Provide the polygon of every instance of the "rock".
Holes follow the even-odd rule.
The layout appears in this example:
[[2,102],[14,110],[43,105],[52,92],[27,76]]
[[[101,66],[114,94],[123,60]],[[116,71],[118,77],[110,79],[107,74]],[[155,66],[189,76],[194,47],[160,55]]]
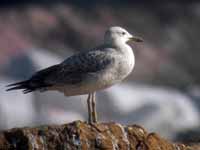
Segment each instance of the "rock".
[[[27,127],[23,128],[16,128],[0,132],[0,149],[3,150],[40,150],[88,150],[100,149],[107,150],[170,150],[193,150],[192,147],[186,146],[182,144],[174,144],[160,137],[155,133],[149,133],[141,127],[137,125],[132,125],[124,126],[120,124],[116,123],[107,123],[89,124],[85,122],[76,121],[71,123],[62,125],[51,125],[43,126],[32,128]],[[194,148],[197,150],[197,147]]]

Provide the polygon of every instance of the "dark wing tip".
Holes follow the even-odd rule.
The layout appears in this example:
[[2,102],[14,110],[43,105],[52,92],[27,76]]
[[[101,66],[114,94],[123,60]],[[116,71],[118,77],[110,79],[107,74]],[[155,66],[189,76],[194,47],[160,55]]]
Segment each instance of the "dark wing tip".
[[23,90],[23,94],[24,92],[25,94],[33,91],[38,90],[45,88],[49,86],[53,86],[50,84],[45,82],[46,78],[53,73],[56,73],[59,69],[60,71],[60,69],[59,65],[55,65],[50,67],[37,72],[29,79],[24,81],[11,84],[10,84],[5,87],[9,88],[5,90],[7,91],[16,90],[21,90],[19,89]]
[[6,85],[6,87],[16,86],[24,83],[28,81],[21,81],[23,82],[19,82],[11,84]]
[[5,90],[7,91],[17,90],[24,89],[23,93],[25,93],[25,94],[33,91],[34,90],[30,88],[29,84],[29,80],[27,80],[25,81],[19,82],[7,85],[6,87],[10,87],[9,88]]

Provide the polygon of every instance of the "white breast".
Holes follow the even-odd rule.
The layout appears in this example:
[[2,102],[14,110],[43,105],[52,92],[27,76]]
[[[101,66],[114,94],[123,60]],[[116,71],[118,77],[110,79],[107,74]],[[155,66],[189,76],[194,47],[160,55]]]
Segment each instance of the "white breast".
[[132,48],[128,45],[127,44],[128,48],[127,46],[127,52],[125,53],[125,57],[127,61],[127,72],[129,75],[132,71],[134,67],[135,63],[135,58]]
[[122,54],[120,55],[121,59],[120,58],[118,64],[119,62],[119,64],[117,72],[116,72],[119,76],[121,80],[122,80],[128,76],[132,71],[134,67],[135,63],[135,59],[134,54],[131,47],[128,45],[124,45],[124,47],[122,49]]
[[112,86],[114,84],[118,83],[128,76],[132,71],[134,67],[135,62],[135,58],[131,47],[127,45],[126,45],[125,49],[123,46],[123,51],[116,51],[115,62],[114,64],[110,66],[110,68],[102,72],[101,73],[97,80],[95,81],[100,89],[101,89]]

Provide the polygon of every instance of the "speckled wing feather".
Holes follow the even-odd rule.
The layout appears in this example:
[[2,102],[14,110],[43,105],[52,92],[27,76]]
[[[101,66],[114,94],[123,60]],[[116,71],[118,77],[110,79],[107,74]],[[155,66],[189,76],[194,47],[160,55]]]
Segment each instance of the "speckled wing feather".
[[73,84],[81,83],[85,78],[88,74],[97,72],[104,69],[110,65],[114,60],[109,53],[109,49],[105,50],[95,50],[84,52],[74,55],[70,57],[60,64],[56,65],[50,67],[37,72],[29,79],[25,81],[20,82],[8,85],[9,89],[6,90],[8,91],[13,90],[24,89],[24,93],[28,93],[37,90],[43,90],[47,88],[48,87],[55,86],[59,86]]
[[114,60],[112,56],[110,55],[109,54],[109,49],[108,51],[94,50],[96,51],[91,51],[80,53],[76,55],[70,57],[62,63],[59,65],[60,69],[56,72],[51,75],[51,77],[50,75],[46,81],[48,83],[58,85],[73,84],[82,83],[80,82],[84,81],[85,77],[92,73],[96,73],[106,68],[111,64],[112,64]]

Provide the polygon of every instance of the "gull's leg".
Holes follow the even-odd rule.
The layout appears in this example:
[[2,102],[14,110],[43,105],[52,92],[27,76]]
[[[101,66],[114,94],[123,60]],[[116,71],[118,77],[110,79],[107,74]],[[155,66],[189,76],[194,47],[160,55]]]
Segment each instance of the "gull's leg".
[[95,93],[94,91],[92,94],[92,119],[93,123],[97,123],[97,117],[96,106]]
[[87,101],[88,109],[88,123],[91,124],[92,122],[92,114],[91,101],[91,96],[92,96],[90,92],[88,95]]

